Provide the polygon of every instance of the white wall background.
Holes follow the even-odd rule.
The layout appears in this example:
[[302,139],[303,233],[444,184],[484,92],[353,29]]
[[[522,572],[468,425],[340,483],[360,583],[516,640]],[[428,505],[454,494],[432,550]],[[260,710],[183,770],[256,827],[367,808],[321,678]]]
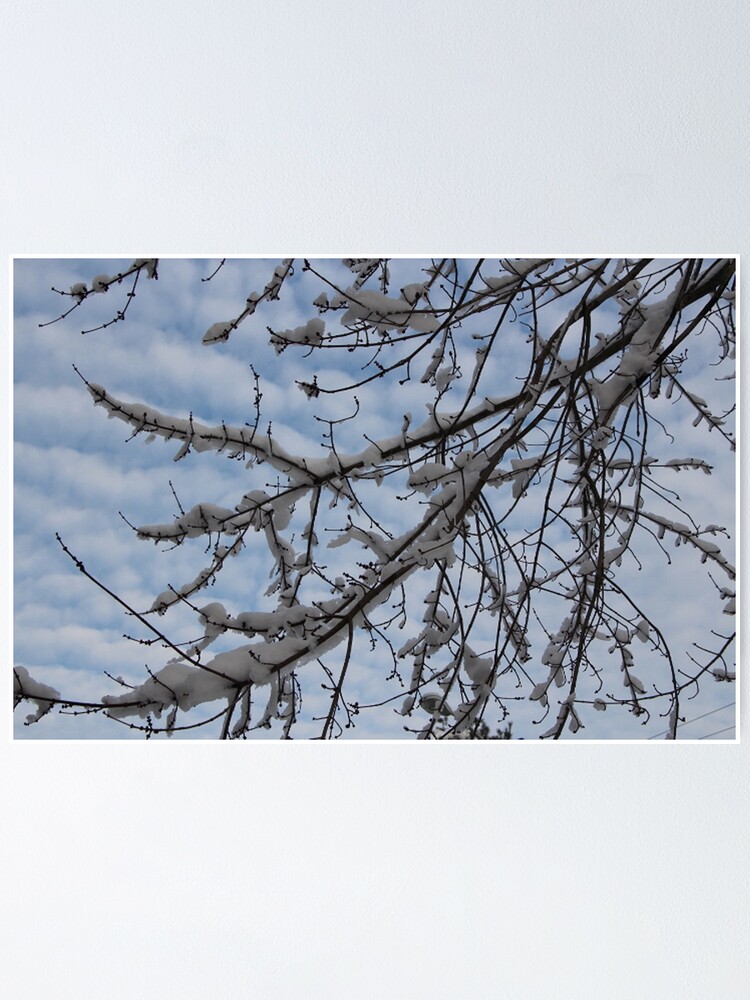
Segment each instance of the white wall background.
[[[2,744],[2,974],[15,997],[252,996],[267,998],[576,997],[742,997],[748,976],[748,751],[745,745],[302,745],[293,746],[10,743]],[[6,0],[0,15],[1,235],[5,301],[9,303],[8,254],[455,253],[745,253],[749,248],[746,45],[750,16],[741,0],[712,3],[463,2],[175,3]],[[5,500],[1,555],[5,581],[10,567],[10,391],[0,401]],[[6,614],[2,626],[8,677],[12,654]],[[9,371],[9,331],[1,347]]]

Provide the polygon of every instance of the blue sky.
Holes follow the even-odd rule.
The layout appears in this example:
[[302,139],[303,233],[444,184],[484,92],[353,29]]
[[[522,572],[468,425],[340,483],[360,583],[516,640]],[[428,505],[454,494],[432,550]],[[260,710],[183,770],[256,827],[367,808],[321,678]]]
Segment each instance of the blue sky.
[[[64,321],[41,327],[71,303],[50,290],[123,270],[131,260],[18,259],[14,267],[15,662],[26,665],[34,677],[74,697],[93,700],[118,690],[103,670],[136,684],[168,659],[166,651],[123,640],[122,633],[141,634],[115,603],[77,572],[54,539],[56,531],[89,571],[140,611],[149,607],[157,593],[192,579],[209,560],[203,539],[167,551],[137,539],[123,517],[135,525],[168,522],[177,511],[175,493],[185,510],[202,501],[233,507],[247,490],[273,483],[272,469],[252,469],[213,453],[193,454],[175,464],[173,443],[128,441],[129,429],[94,406],[74,368],[121,399],[143,402],[162,411],[208,423],[240,424],[254,419],[254,370],[260,374],[262,430],[271,422],[274,436],[290,453],[321,457],[321,419],[341,419],[354,412],[351,397],[345,394],[309,400],[294,382],[309,379],[318,358],[290,349],[278,355],[269,341],[266,324],[278,330],[297,327],[318,313],[311,304],[323,286],[309,274],[298,271],[279,301],[262,307],[223,343],[206,347],[200,340],[208,327],[238,315],[250,291],[261,291],[278,261],[234,260],[207,282],[218,261],[162,260],[157,282],[141,280],[124,322],[82,336],[80,331],[107,321],[126,301],[126,285],[92,297]],[[710,628],[727,628],[718,605],[707,601],[699,558],[685,546],[670,552],[671,568],[660,551],[641,550],[643,569],[628,565],[622,570],[683,653]],[[696,454],[714,465],[713,477],[690,471],[675,473],[675,489],[699,522],[735,525],[734,457],[716,435],[707,435],[668,400],[657,400],[653,412],[678,439],[665,456]],[[415,378],[405,387],[379,381],[357,389],[358,419],[335,425],[341,451],[359,451],[367,440],[398,434],[406,409],[420,422],[431,393]],[[227,569],[205,600],[221,600],[231,612],[273,608],[265,593],[270,560],[260,536]],[[683,710],[690,723],[682,736],[732,738],[734,687],[709,681]],[[23,727],[24,708],[15,717],[16,737],[61,739],[142,737],[99,716],[48,716],[37,726]],[[734,394],[734,382],[714,382],[710,343],[692,344],[686,384],[718,408]],[[364,703],[400,693],[396,683],[384,684],[383,664],[363,647],[349,694]],[[404,720],[391,706],[359,716],[349,738],[402,738]],[[621,713],[606,712],[586,718],[586,738],[649,738],[666,728],[657,717],[642,732],[621,728]],[[298,738],[320,731],[310,718],[326,713],[325,676],[311,663]],[[402,531],[414,513],[387,482],[371,494],[380,518]],[[319,384],[329,387],[352,379],[358,359],[340,350],[326,353]],[[494,373],[503,392],[526,353],[522,335],[508,341]],[[158,623],[181,642],[200,636],[193,614],[179,608]],[[394,286],[422,279],[427,261],[393,261]],[[522,699],[508,703],[516,715],[518,736],[534,734],[523,726],[540,714]],[[532,495],[510,524],[520,530],[535,511]],[[324,269],[349,285],[352,275],[330,260]],[[204,738],[216,735],[210,728],[189,731],[184,737]],[[547,322],[564,317],[564,306],[556,303]]]

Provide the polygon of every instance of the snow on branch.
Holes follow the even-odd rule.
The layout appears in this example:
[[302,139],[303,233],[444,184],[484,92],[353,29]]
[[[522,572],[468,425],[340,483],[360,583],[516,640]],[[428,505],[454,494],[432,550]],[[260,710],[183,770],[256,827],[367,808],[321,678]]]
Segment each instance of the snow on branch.
[[60,692],[49,685],[36,681],[24,666],[16,665],[14,669],[14,709],[23,701],[32,701],[37,707],[36,712],[26,717],[26,725],[36,722],[49,712],[55,704],[61,700]]

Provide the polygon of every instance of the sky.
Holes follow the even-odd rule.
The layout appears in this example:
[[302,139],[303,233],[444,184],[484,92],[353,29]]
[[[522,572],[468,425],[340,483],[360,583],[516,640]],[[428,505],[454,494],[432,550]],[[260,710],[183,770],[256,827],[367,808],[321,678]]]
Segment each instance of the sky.
[[[321,456],[321,434],[333,419],[339,449],[358,452],[371,440],[398,434],[407,409],[419,424],[432,393],[415,378],[405,386],[379,380],[356,390],[357,420],[344,420],[355,411],[351,393],[308,399],[295,383],[310,379],[314,364],[322,387],[345,383],[357,374],[358,359],[343,352],[326,352],[324,368],[303,350],[275,351],[266,329],[295,329],[318,314],[312,303],[323,287],[313,274],[297,271],[278,301],[262,307],[222,344],[201,344],[206,329],[239,315],[250,291],[261,291],[279,261],[231,260],[208,281],[218,260],[163,259],[155,282],[142,278],[129,304],[126,284],[92,297],[65,319],[52,323],[73,302],[55,291],[123,270],[131,260],[19,258],[14,264],[14,663],[25,665],[36,679],[78,699],[92,700],[120,690],[105,672],[136,684],[168,659],[166,651],[123,639],[123,633],[142,635],[117,603],[80,574],[55,539],[56,532],[96,578],[141,612],[169,585],[181,586],[210,561],[202,539],[169,550],[136,538],[131,525],[167,523],[182,509],[205,501],[232,508],[247,489],[273,486],[274,472],[210,453],[192,454],[175,463],[176,444],[159,440],[147,444],[94,405],[80,376],[105,386],[114,396],[209,424],[254,422],[257,372],[262,431],[271,423],[273,436],[290,454]],[[707,599],[699,558],[685,546],[670,552],[671,567],[661,551],[641,551],[643,569],[622,569],[683,652],[709,628],[727,625]],[[693,470],[674,474],[681,499],[700,523],[716,522],[733,529],[735,518],[734,457],[717,435],[707,435],[665,399],[653,406],[677,440],[667,456],[694,454],[715,466],[712,477]],[[269,561],[264,541],[258,535],[241,557],[231,562],[205,599],[222,601],[232,613],[274,607],[267,595]],[[22,725],[28,709],[21,705],[14,715],[14,736],[24,739],[125,739],[143,736],[100,715],[49,715],[32,727]],[[734,686],[708,681],[682,710],[689,721],[680,738],[734,738]],[[352,672],[350,696],[365,704],[400,692],[395,680],[384,685],[384,663],[362,648]],[[715,382],[710,344],[693,345],[686,380],[691,389],[717,406],[733,395],[734,382]],[[405,722],[392,703],[377,711],[362,712],[344,739],[401,739]],[[657,715],[642,732],[622,728],[619,712],[592,713],[578,739],[658,738],[666,727]],[[328,703],[322,670],[310,663],[297,739],[317,734]],[[380,518],[403,531],[414,513],[393,485],[370,490]],[[180,608],[169,614],[169,633],[183,642],[201,635],[193,614]],[[393,261],[394,286],[424,280],[425,260]],[[523,339],[509,340],[495,374],[501,383],[525,356]],[[531,736],[537,707],[524,700],[512,702],[517,734]],[[320,265],[347,285],[353,279],[337,261]],[[210,739],[217,731],[207,725],[174,738]],[[510,524],[519,529],[535,510],[531,498]],[[127,303],[126,319],[107,328],[80,334],[110,320]],[[253,732],[253,738],[277,739],[279,728]],[[331,525],[345,526],[346,512],[331,511]],[[554,304],[548,321],[563,318],[563,304]],[[351,546],[336,551],[351,560]],[[229,648],[221,639],[213,649]]]

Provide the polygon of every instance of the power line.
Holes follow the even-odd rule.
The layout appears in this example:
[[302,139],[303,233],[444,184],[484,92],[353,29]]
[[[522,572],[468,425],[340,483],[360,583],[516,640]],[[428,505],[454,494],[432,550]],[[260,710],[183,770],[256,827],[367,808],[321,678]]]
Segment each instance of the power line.
[[[736,702],[732,702],[720,707],[709,711],[701,715],[681,724],[681,727],[683,727],[708,716],[734,706]],[[670,730],[666,730],[660,733],[650,736],[649,739],[654,739],[667,734]]]
[[735,729],[734,725],[712,733],[699,738],[700,739],[707,739],[713,736]]

